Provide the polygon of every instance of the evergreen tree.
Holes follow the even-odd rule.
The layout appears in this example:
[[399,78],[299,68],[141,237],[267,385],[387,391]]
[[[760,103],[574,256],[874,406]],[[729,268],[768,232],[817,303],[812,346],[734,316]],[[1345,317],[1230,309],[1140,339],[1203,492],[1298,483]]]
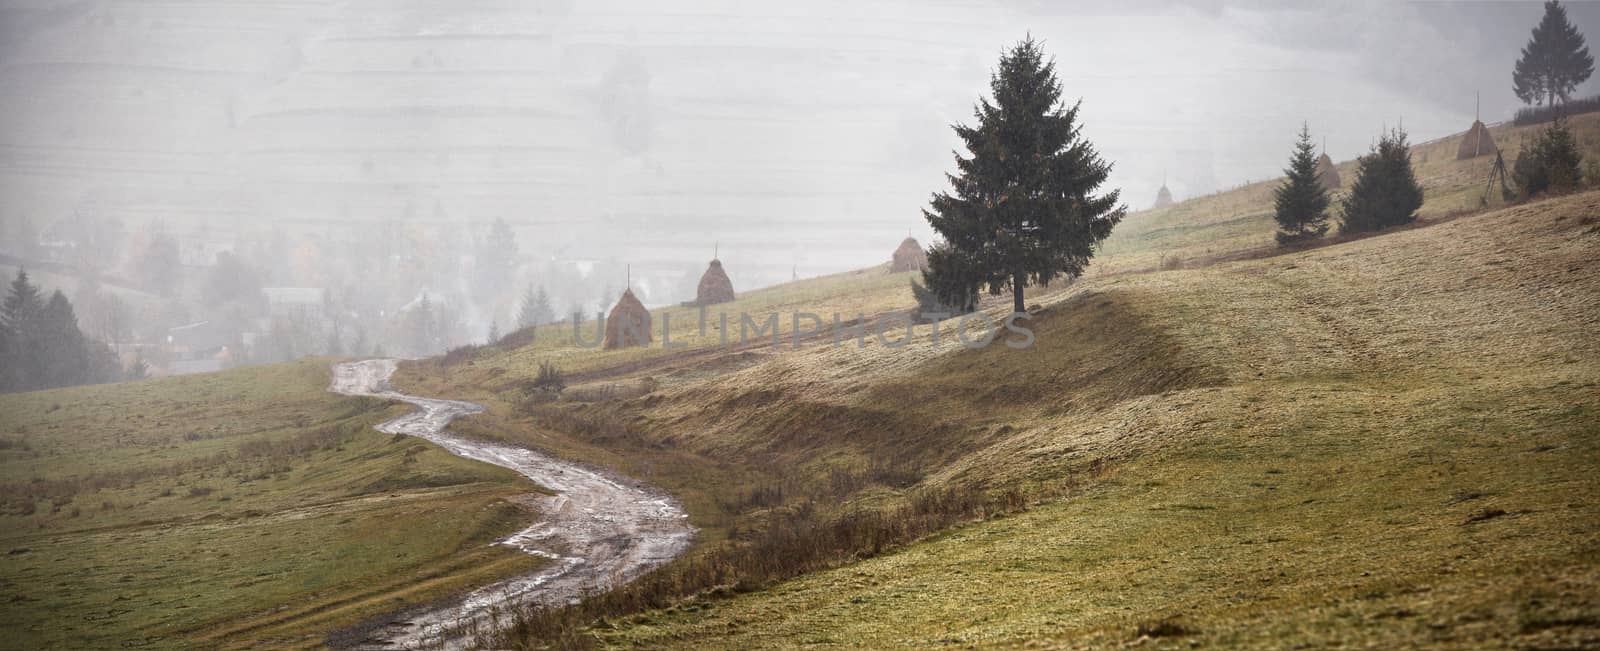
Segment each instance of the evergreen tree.
[[103,383],[119,381],[123,379],[123,371],[118,356],[110,346],[100,341],[90,339],[86,339],[89,375],[86,381],[90,383]]
[[1558,118],[1535,139],[1531,146],[1525,146],[1514,166],[1513,179],[1526,198],[1550,191],[1567,191],[1578,187],[1583,179],[1581,166],[1582,157],[1575,139],[1564,119]]
[[1318,177],[1316,152],[1307,127],[1304,124],[1288,166],[1285,170],[1286,179],[1275,191],[1275,218],[1278,224],[1277,240],[1280,246],[1293,244],[1322,237],[1328,229],[1327,212],[1330,202],[1326,189]]
[[0,306],[0,325],[4,326],[7,357],[4,361],[4,389],[10,391],[23,391],[43,387],[42,330],[42,319],[45,305],[36,286],[31,283],[25,270],[20,268],[4,301]]
[[994,99],[980,98],[975,110],[978,125],[954,127],[971,157],[956,154],[957,174],[947,175],[953,192],[935,194],[924,216],[950,247],[952,263],[938,267],[930,287],[959,286],[972,293],[985,286],[991,294],[1000,294],[1010,285],[1016,312],[1025,311],[1024,287],[1031,283],[1046,284],[1059,274],[1080,275],[1099,244],[1126,213],[1116,190],[1095,196],[1112,168],[1081,135],[1077,105],[1064,105],[1054,65],[1030,36],[1002,56],[989,84]]
[[488,332],[486,344],[492,345],[496,343],[500,340],[501,336],[497,322],[492,320]]
[[41,369],[40,387],[59,387],[86,383],[90,381],[90,368],[86,341],[78,327],[75,314],[70,301],[59,291],[54,291],[43,308],[39,322],[41,329],[39,333]]
[[37,287],[31,283],[25,269],[19,269],[18,273],[11,284],[9,293],[0,307],[0,319],[13,330],[18,330],[27,322],[38,315],[44,305]]
[[549,298],[543,286],[538,286],[536,290],[533,285],[529,285],[523,297],[518,315],[517,323],[518,329],[526,328],[551,322],[555,317]]
[[1357,177],[1342,205],[1341,233],[1354,233],[1375,231],[1413,221],[1424,200],[1423,190],[1414,175],[1406,133],[1402,130],[1396,129],[1381,137],[1370,152],[1358,160]]
[[1594,60],[1586,46],[1584,37],[1568,19],[1565,8],[1556,0],[1549,0],[1544,6],[1545,12],[1539,24],[1534,28],[1529,43],[1521,49],[1521,56],[1514,66],[1513,75],[1514,93],[1526,103],[1554,106],[1557,100],[1566,101],[1574,90],[1591,76],[1594,68]]
[[176,240],[158,224],[139,262],[138,273],[145,289],[160,296],[167,297],[175,295],[179,289],[181,269],[181,260]]
[[918,303],[914,317],[920,319],[926,314],[943,313],[951,316],[969,313],[976,309],[978,301],[978,287],[964,280],[975,276],[976,272],[968,266],[968,259],[944,242],[940,242],[927,249],[928,267],[922,272],[923,284],[912,281],[913,296]]

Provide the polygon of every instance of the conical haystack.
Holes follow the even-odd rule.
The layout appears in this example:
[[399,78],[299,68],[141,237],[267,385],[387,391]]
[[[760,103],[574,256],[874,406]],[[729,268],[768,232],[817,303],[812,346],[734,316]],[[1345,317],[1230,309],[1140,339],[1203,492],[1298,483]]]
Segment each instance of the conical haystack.
[[928,264],[926,255],[919,243],[913,237],[907,237],[894,252],[892,256],[891,273],[926,270]]
[[1151,209],[1157,209],[1172,206],[1175,202],[1172,193],[1164,183],[1158,191],[1157,197]]
[[1497,148],[1487,127],[1480,121],[1475,121],[1463,137],[1459,145],[1457,159],[1462,160],[1495,153]]
[[1319,180],[1326,189],[1330,191],[1338,189],[1342,186],[1342,180],[1336,167],[1329,156],[1325,153],[1319,157],[1316,166],[1316,173]]
[[735,300],[736,296],[729,277],[726,273],[720,260],[713,259],[699,281],[697,288],[695,305],[711,305],[729,302]]
[[608,350],[636,346],[647,346],[651,341],[651,318],[648,311],[630,290],[626,289],[606,318],[603,348]]

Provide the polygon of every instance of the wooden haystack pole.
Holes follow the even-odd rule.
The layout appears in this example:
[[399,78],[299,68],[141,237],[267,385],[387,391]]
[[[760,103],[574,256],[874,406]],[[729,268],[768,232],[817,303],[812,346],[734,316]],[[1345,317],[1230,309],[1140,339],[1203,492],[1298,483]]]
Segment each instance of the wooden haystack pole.
[[926,271],[928,263],[925,252],[917,241],[912,237],[908,236],[897,248],[892,255],[890,272],[894,273],[910,271]]
[[628,288],[621,296],[606,318],[603,348],[609,350],[635,346],[647,346],[651,341],[651,320],[650,313]]
[[719,304],[734,301],[736,297],[731,281],[719,259],[714,258],[700,279],[697,287],[696,298],[694,304],[699,306]]
[[1487,127],[1480,120],[1475,120],[1471,127],[1463,136],[1458,148],[1457,160],[1463,160],[1496,153],[1497,148]]
[[1316,165],[1316,171],[1318,179],[1327,190],[1332,191],[1338,189],[1342,186],[1342,180],[1336,167],[1329,156],[1324,152],[1319,158]]

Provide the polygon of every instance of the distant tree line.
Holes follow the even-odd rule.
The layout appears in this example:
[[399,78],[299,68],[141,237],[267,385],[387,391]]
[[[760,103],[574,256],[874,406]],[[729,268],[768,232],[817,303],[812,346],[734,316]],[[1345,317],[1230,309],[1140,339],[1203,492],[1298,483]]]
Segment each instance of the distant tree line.
[[0,392],[26,391],[92,383],[110,382],[145,375],[145,366],[137,363],[125,372],[117,356],[107,344],[90,338],[81,331],[71,302],[58,290],[45,297],[30,280],[25,270],[19,270],[0,308]]
[[1512,124],[1516,126],[1527,126],[1549,122],[1561,116],[1570,116],[1596,112],[1600,112],[1600,96],[1593,96],[1587,98],[1571,100],[1555,106],[1531,106],[1520,109],[1515,113]]

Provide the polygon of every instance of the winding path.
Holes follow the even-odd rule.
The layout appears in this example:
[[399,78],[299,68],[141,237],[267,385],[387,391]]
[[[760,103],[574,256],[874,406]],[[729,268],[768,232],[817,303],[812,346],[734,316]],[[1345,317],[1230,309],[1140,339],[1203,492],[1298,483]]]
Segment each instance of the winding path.
[[369,633],[362,649],[467,648],[477,638],[510,623],[509,611],[517,606],[532,604],[557,605],[629,581],[677,556],[689,546],[694,530],[681,507],[668,494],[644,484],[566,462],[529,449],[459,438],[445,430],[454,418],[483,411],[483,406],[471,402],[415,397],[395,392],[388,384],[397,362],[389,358],[335,364],[330,392],[410,402],[420,409],[376,426],[381,432],[411,435],[428,440],[459,456],[512,469],[557,494],[537,497],[539,520],[499,543],[553,560],[550,564],[534,572],[480,588],[458,599],[405,613]]

